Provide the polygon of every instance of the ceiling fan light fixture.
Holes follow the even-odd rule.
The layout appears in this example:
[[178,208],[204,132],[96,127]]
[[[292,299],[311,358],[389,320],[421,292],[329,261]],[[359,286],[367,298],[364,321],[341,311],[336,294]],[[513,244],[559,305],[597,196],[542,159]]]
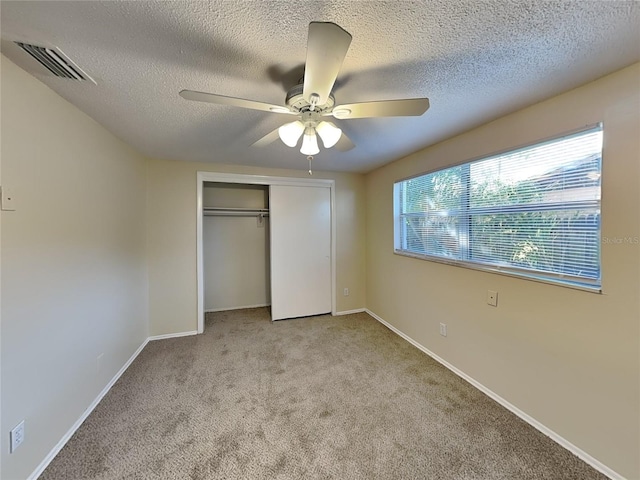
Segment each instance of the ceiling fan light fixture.
[[302,146],[300,152],[305,155],[315,155],[319,153],[319,149],[317,141],[317,137],[314,128],[308,127],[305,131],[303,138]]
[[278,130],[279,137],[287,146],[292,147],[296,146],[305,129],[304,124],[300,121],[295,121],[281,126]]
[[342,130],[330,122],[322,121],[317,125],[316,130],[322,141],[325,148],[330,148],[334,146],[339,140],[342,134]]

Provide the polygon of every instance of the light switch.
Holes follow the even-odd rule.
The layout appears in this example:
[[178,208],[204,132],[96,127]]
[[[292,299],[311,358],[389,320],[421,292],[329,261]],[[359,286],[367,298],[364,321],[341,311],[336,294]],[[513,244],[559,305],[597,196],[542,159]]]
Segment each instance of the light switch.
[[447,325],[444,323],[440,323],[439,327],[440,335],[446,337],[447,335]]
[[12,192],[10,188],[5,187],[1,187],[1,209],[4,211],[15,211],[15,200]]

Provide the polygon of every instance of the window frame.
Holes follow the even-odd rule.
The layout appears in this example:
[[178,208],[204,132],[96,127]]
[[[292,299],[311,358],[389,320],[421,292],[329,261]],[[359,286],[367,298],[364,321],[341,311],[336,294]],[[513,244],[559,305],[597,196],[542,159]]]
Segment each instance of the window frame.
[[[604,154],[604,127],[602,121],[567,132],[531,142],[523,145],[476,157],[472,159],[437,168],[394,181],[393,186],[393,214],[394,254],[438,263],[508,276],[537,282],[595,293],[602,294],[602,259],[601,255],[602,237],[602,182],[600,182],[600,196],[598,202],[599,211],[598,232],[598,278],[591,284],[582,277],[553,272],[541,272],[510,265],[503,265],[475,260],[468,260],[468,256],[470,236],[470,221],[475,211],[487,212],[493,209],[497,212],[508,213],[509,207],[499,207],[467,207],[462,217],[467,219],[462,225],[462,240],[458,244],[463,252],[464,258],[454,258],[415,252],[401,248],[401,222],[402,218],[400,200],[400,189],[404,182],[438,172],[459,167],[464,167],[462,177],[465,182],[469,182],[469,175],[470,167],[473,163],[517,152],[599,129],[603,136],[602,147],[600,151],[600,174],[602,179],[603,170],[602,165]],[[462,191],[463,196],[469,197],[469,183],[466,183]],[[542,212],[544,208],[531,208],[532,212]],[[528,209],[521,206],[513,210],[519,212]],[[587,202],[589,206],[593,207],[593,203]]]

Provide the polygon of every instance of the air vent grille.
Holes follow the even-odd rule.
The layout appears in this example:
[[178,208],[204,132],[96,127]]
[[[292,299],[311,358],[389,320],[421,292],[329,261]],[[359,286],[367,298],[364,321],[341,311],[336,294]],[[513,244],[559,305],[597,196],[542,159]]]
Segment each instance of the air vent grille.
[[44,47],[29,44],[21,42],[14,42],[54,75],[58,77],[82,81],[91,79],[87,76],[84,73],[59,51]]

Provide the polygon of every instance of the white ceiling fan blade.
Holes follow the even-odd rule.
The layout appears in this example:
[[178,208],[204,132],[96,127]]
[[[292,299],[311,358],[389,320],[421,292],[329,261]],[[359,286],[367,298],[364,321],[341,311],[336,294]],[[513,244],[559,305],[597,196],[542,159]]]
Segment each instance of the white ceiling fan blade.
[[323,105],[327,102],[351,42],[352,36],[339,26],[333,23],[326,22],[311,22],[309,26],[303,92],[304,99],[311,104]]
[[353,149],[355,146],[351,140],[349,138],[343,131],[341,136],[339,140],[336,144],[334,148],[338,150],[343,152],[346,151]]
[[291,114],[293,115],[297,114],[286,107],[245,99],[225,96],[209,93],[200,92],[188,90],[183,90],[179,92],[180,96],[188,100],[240,107],[249,109],[265,111],[275,113]]
[[413,99],[408,99],[367,102],[341,105],[334,107],[332,111],[328,114],[340,119],[380,117],[407,116],[419,116],[425,113],[430,106],[428,98],[417,98]]
[[270,132],[252,144],[252,147],[259,147],[257,148],[263,147],[270,144],[279,139],[279,135],[278,128],[276,128],[276,129]]

